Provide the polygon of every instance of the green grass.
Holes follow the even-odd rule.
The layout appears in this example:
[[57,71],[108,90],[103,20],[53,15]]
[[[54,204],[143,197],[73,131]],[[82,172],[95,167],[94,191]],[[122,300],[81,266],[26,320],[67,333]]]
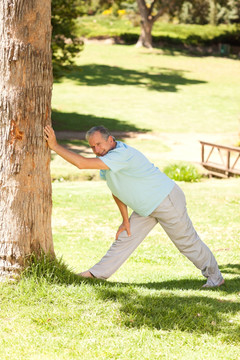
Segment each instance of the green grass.
[[239,133],[239,82],[240,72],[239,61],[225,58],[188,56],[177,53],[165,54],[158,50],[137,49],[133,46],[94,44],[87,44],[77,60],[76,65],[61,79],[54,83],[53,92],[53,123],[56,130],[68,130],[85,131],[94,125],[103,124],[111,130],[128,131],[172,132],[177,133],[191,132],[210,133]]
[[201,183],[180,183],[187,197],[189,213],[200,235],[214,252],[227,283],[219,289],[207,290],[200,289],[204,281],[199,271],[177,251],[160,227],[156,227],[128,260],[108,281],[90,280],[81,280],[74,274],[86,269],[98,261],[111,244],[120,221],[118,211],[104,182],[66,182],[53,184],[53,230],[55,250],[59,260],[55,262],[47,261],[33,265],[19,283],[0,283],[0,358],[6,360],[59,359],[63,360],[76,359],[135,359],[221,359],[238,360],[240,351],[239,324],[240,317],[239,214],[240,199],[239,194],[240,179],[202,181]]

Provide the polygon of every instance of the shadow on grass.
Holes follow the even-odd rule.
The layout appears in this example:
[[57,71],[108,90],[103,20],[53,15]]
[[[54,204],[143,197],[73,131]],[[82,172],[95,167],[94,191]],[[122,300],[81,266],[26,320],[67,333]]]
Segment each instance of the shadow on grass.
[[[186,332],[202,334],[206,333],[217,336],[221,332],[224,339],[236,342],[240,341],[240,327],[237,321],[231,323],[231,317],[240,312],[240,306],[239,302],[218,299],[206,296],[204,291],[202,296],[189,294],[182,294],[170,292],[153,293],[147,294],[138,291],[134,285],[127,287],[119,284],[108,288],[97,287],[96,292],[100,299],[106,301],[111,301],[115,303],[119,303],[121,316],[121,324],[126,327],[133,328],[138,328],[145,326],[154,329],[169,331],[174,330],[178,330]],[[167,288],[171,288],[168,283]]]
[[[222,265],[219,267],[222,273],[224,273],[235,274],[240,275],[240,264],[225,264],[227,265]],[[240,285],[239,288],[240,290]]]
[[133,124],[129,123],[125,121],[121,121],[113,118],[100,117],[88,114],[68,113],[58,111],[54,109],[52,111],[52,120],[53,126],[56,131],[74,131],[85,132],[94,126],[103,125],[111,131],[130,132],[147,132],[151,129],[144,128],[140,128]]
[[111,306],[111,302],[118,305],[119,311],[114,321],[116,321],[116,326],[121,326],[129,328],[137,328],[146,327],[153,329],[168,331],[175,330],[185,332],[201,334],[208,334],[219,337],[219,332],[223,340],[233,343],[240,341],[240,327],[237,321],[230,319],[240,311],[240,305],[239,301],[227,300],[222,297],[228,293],[233,293],[239,291],[239,279],[230,279],[221,288],[211,289],[210,292],[215,291],[219,293],[218,297],[207,296],[209,289],[203,289],[201,295],[192,292],[186,293],[180,293],[184,290],[199,290],[204,281],[187,279],[148,283],[119,283],[94,279],[86,279],[78,276],[61,260],[44,257],[40,260],[33,259],[31,266],[24,273],[22,278],[30,278],[36,282],[47,281],[49,284],[68,285],[74,284],[76,286],[84,283],[93,286],[97,298],[105,302],[107,306]]
[[202,288],[202,284],[206,283],[206,279],[204,277],[203,280],[184,279],[178,280],[171,280],[159,282],[137,283],[117,283],[107,282],[107,284],[112,284],[115,286],[122,285],[127,287],[128,286],[132,287],[139,288],[154,290],[168,290],[173,291],[178,290],[182,291],[183,290],[192,290],[196,291],[200,290],[207,293],[209,291],[219,292],[219,291],[223,292],[227,294],[234,293],[239,291],[239,284],[240,278],[228,279],[225,284],[220,287],[212,288]]
[[[230,318],[240,312],[240,305],[239,301],[226,300],[223,296],[227,293],[232,293],[237,292],[240,279],[229,279],[226,285],[219,288],[201,290],[201,295],[195,295],[192,291],[200,289],[203,284],[202,280],[191,280],[187,279],[148,283],[137,283],[133,284],[105,282],[105,286],[96,286],[96,294],[101,300],[114,302],[119,304],[120,317],[118,317],[117,322],[119,325],[119,319],[122,326],[130,328],[136,328],[147,327],[153,329],[168,331],[178,331],[201,334],[209,334],[212,336],[221,336],[223,340],[233,343],[239,343],[240,337],[240,327],[237,321]],[[218,298],[214,298],[208,295],[209,290],[219,293]],[[189,289],[189,293],[180,293]],[[145,291],[150,288],[150,292]]]
[[[149,67],[148,71],[141,71],[113,66],[94,64],[88,64],[90,65],[73,66],[71,71],[63,73],[63,77],[73,80],[78,82],[79,85],[91,86],[120,85],[129,85],[142,87],[151,90],[169,92],[178,92],[178,85],[193,85],[206,83],[202,81],[188,78],[183,75],[187,72],[183,70],[176,70],[165,68],[153,67]],[[56,80],[56,82],[61,82],[61,78]]]

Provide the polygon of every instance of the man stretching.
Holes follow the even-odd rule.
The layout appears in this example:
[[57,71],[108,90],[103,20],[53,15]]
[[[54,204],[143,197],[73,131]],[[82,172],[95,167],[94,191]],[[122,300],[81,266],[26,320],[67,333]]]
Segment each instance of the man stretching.
[[[99,126],[91,128],[85,136],[96,158],[88,158],[69,151],[57,143],[54,131],[50,126],[46,126],[44,130],[46,139],[50,148],[66,160],[81,169],[100,169],[100,175],[106,182],[120,211],[123,220],[116,234],[116,238],[104,257],[95,265],[88,270],[79,274],[83,277],[94,277],[102,279],[107,279],[123,264],[156,224],[159,223],[180,252],[188,258],[202,273],[208,279],[204,287],[216,287],[222,285],[224,281],[215,258],[210,250],[202,241],[195,230],[187,213],[185,197],[179,186],[156,167],[139,151],[119,141],[115,141],[106,128]],[[132,216],[128,217],[128,206],[133,210]]]

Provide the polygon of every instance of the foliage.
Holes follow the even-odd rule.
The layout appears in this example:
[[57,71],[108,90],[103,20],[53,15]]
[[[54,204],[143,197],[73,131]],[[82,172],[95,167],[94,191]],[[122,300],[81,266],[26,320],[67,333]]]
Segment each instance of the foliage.
[[228,24],[240,22],[240,4],[238,0],[184,0],[182,1],[180,0],[180,5],[177,10],[176,14],[179,19],[180,23],[193,24],[206,24],[210,23],[214,25],[223,23]]
[[[216,45],[221,43],[235,46],[239,46],[240,34],[240,27],[233,27],[230,29],[216,29],[216,31],[210,31],[208,34],[207,31],[198,32],[198,29],[193,27],[188,29],[184,36],[173,34],[171,31],[162,35],[157,35],[158,31],[154,30],[152,37],[154,45],[160,44],[166,46],[177,46],[175,45],[184,46],[211,46]],[[134,32],[121,33],[120,38],[127,44],[133,44],[137,41],[138,35]],[[180,26],[175,29],[180,29]],[[158,27],[156,25],[155,29]],[[197,31],[194,30],[197,29]]]
[[[168,13],[169,19],[174,20],[178,20],[182,23],[191,24],[206,24],[211,23],[216,25],[223,23],[228,24],[238,22],[240,22],[240,4],[239,0],[176,0],[171,2],[166,10]],[[81,11],[89,15],[99,14],[106,10],[111,9],[109,14],[118,15],[118,9],[125,9],[128,15],[132,14],[132,18],[136,19],[139,12],[136,0],[91,0],[89,1],[75,0],[79,3],[81,3]],[[151,15],[155,15],[161,9],[162,5],[166,5],[163,1],[159,0],[154,3]],[[153,1],[146,1],[148,7]]]
[[184,1],[180,9],[178,16],[180,23],[191,24],[198,24],[203,25],[208,23],[209,9],[209,1],[207,0],[194,0],[190,1]]
[[52,50],[53,66],[53,70],[55,77],[59,75],[63,68],[66,68],[73,63],[75,57],[83,48],[83,42],[77,37],[76,32],[76,20],[79,15],[79,13],[76,7],[76,0],[52,0]]
[[239,0],[224,0],[226,1],[222,1],[222,7],[221,4],[219,4],[217,6],[216,23],[227,23],[225,24],[232,23],[240,23],[240,4]]
[[[84,16],[86,15],[91,16],[97,14],[100,9],[103,8],[101,9],[105,8],[105,6],[102,8],[100,2],[102,0],[92,0],[86,1],[80,0],[76,0],[76,5],[78,10],[80,14]],[[108,6],[107,4],[106,6]]]
[[194,165],[189,163],[176,163],[166,166],[163,170],[164,172],[167,176],[176,181],[195,182],[199,181],[200,180],[202,176]]
[[89,16],[98,14],[102,14],[104,13],[105,15],[110,14],[115,16],[119,16],[118,10],[129,6],[129,4],[133,3],[135,0],[129,0],[124,2],[123,0],[91,0],[87,1],[81,0],[76,0],[77,7],[80,12],[84,15],[89,15]]

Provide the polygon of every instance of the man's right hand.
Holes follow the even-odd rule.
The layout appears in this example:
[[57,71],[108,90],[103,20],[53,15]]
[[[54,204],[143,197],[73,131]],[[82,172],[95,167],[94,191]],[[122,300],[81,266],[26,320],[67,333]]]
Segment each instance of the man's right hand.
[[126,231],[129,237],[130,235],[131,237],[130,226],[130,222],[128,221],[124,221],[119,227],[117,232],[116,235],[116,240],[117,240],[119,235],[124,231]]
[[58,144],[57,143],[57,142],[54,130],[53,129],[50,125],[47,125],[44,129],[44,137],[47,142],[48,142],[48,147],[49,145],[50,149],[54,150]]

